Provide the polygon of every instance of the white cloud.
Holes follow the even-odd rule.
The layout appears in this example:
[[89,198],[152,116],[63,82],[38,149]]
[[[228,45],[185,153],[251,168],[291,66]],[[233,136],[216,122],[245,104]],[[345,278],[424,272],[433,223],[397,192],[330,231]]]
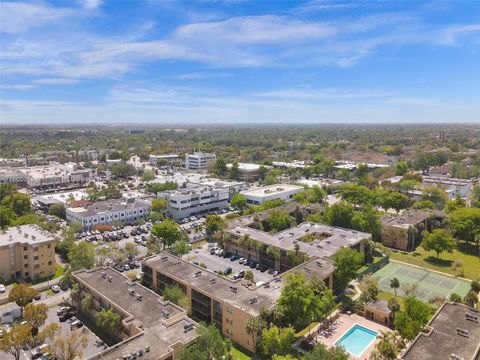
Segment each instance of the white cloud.
[[33,80],[33,83],[37,84],[46,85],[64,85],[75,84],[79,83],[79,80],[67,78],[42,78],[44,79],[39,79]]
[[83,3],[85,8],[88,9],[95,9],[102,5],[103,4],[103,0],[82,0]]
[[214,73],[204,72],[194,72],[192,73],[187,73],[181,74],[174,76],[171,77],[173,78],[183,80],[198,80],[210,78],[224,78],[233,76],[232,74],[226,73],[218,73],[212,72]]
[[447,27],[443,32],[443,38],[441,38],[440,42],[449,45],[455,44],[460,38],[475,34],[480,34],[480,23],[476,24],[456,25]]
[[55,8],[48,6],[39,4],[16,2],[0,2],[0,28],[1,32],[10,33],[22,33],[26,32],[32,28],[43,26],[67,17],[73,14],[72,9],[60,8]]

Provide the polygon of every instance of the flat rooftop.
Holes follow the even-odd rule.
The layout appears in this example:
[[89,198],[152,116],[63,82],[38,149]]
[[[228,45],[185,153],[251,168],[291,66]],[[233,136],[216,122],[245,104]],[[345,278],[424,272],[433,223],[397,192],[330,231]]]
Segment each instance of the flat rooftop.
[[[428,334],[424,333],[420,333],[401,357],[401,359],[408,360],[437,360],[444,359],[451,360],[451,354],[456,354],[460,359],[469,360],[476,360],[480,355],[480,311],[462,304],[446,302],[440,308],[428,324],[431,330]],[[457,334],[457,328],[463,329],[468,331],[468,337]],[[466,314],[477,316],[478,322],[468,320]]]
[[410,226],[414,226],[419,223],[424,221],[432,215],[432,213],[427,211],[421,210],[411,210],[406,212],[401,215],[394,217],[386,217],[382,219],[383,224],[387,225],[400,227],[404,228],[408,228]]
[[[252,239],[256,240],[264,244],[274,246],[284,250],[294,250],[295,244],[299,245],[301,251],[311,256],[322,257],[331,257],[342,247],[351,247],[359,244],[362,240],[371,238],[371,234],[353,230],[341,228],[310,222],[304,222],[295,227],[290,228],[274,234],[272,234],[248,227],[234,227],[227,230],[236,237],[248,235]],[[322,239],[308,243],[298,240],[308,234],[318,234]]]
[[122,198],[112,200],[100,201],[93,204],[75,208],[69,207],[68,210],[76,213],[81,216],[86,217],[103,213],[138,208],[138,207],[149,206],[148,202],[137,198],[129,199]]
[[[243,172],[251,172],[258,171],[262,165],[257,164],[253,163],[237,163],[238,165],[239,170]],[[231,168],[233,165],[234,164],[230,163],[226,165],[228,167],[226,168]],[[271,166],[264,166],[266,169],[271,168]]]
[[[290,272],[284,273],[261,286],[245,288],[243,279],[236,280],[232,280],[222,277],[207,269],[202,268],[168,253],[163,253],[146,259],[142,262],[151,268],[189,285],[210,297],[215,298],[240,309],[252,315],[256,316],[260,314],[263,307],[272,308],[276,302],[281,293],[281,289],[284,284],[284,275]],[[315,275],[321,279],[327,278],[334,270],[332,262],[326,259],[313,259],[291,270],[304,273],[308,277]],[[232,292],[232,287],[236,288],[236,292]]]
[[22,225],[8,228],[5,232],[0,232],[0,246],[4,246],[15,243],[26,243],[31,245],[54,241],[53,235],[36,225]]
[[286,184],[276,184],[274,185],[268,186],[249,190],[243,191],[240,193],[245,196],[260,197],[271,195],[280,194],[287,192],[294,191],[301,191],[305,189],[301,186]]
[[[151,348],[149,356],[154,359],[163,356],[171,351],[171,346],[179,342],[188,343],[196,337],[197,324],[186,316],[186,312],[181,308],[169,302],[164,302],[160,296],[152,291],[136,283],[132,283],[124,276],[111,268],[97,269],[91,270],[84,270],[75,273],[75,277],[85,284],[92,290],[107,299],[115,307],[126,315],[123,321],[132,322],[144,333],[126,340],[120,346],[116,345],[91,358],[114,359],[121,358],[125,355],[147,345]],[[133,289],[136,295],[141,295],[143,300],[139,301],[128,293],[128,289]],[[194,331],[183,332],[185,324],[194,324]],[[168,319],[161,315],[166,311],[169,315]],[[112,277],[112,282],[108,281],[108,277]],[[105,278],[101,276],[104,271]]]

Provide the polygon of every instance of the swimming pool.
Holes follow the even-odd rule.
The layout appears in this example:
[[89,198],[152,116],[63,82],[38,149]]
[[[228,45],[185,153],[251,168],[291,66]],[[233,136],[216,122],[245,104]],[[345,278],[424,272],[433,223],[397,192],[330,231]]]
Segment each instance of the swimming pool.
[[359,357],[375,339],[377,337],[378,333],[374,331],[357,324],[356,324],[346,332],[335,344],[337,346],[343,347],[346,351],[354,356]]

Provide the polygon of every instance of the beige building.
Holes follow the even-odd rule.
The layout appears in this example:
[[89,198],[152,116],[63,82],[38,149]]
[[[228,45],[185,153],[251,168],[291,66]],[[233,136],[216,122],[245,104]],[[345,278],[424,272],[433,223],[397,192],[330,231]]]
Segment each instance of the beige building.
[[420,242],[421,234],[424,230],[431,230],[433,226],[433,222],[434,218],[441,219],[445,216],[442,212],[434,211],[436,212],[421,210],[411,210],[399,216],[393,217],[386,217],[382,219],[381,235],[382,243],[386,246],[406,251],[414,250]]
[[391,310],[388,307],[388,302],[384,300],[377,300],[375,301],[371,301],[364,305],[364,313],[366,318],[385,325],[391,327],[393,318]]
[[[160,254],[147,258],[142,262],[143,278],[143,284],[161,295],[166,286],[176,285],[183,289],[190,301],[190,316],[195,320],[202,321],[208,324],[214,324],[221,330],[222,334],[251,352],[256,352],[257,334],[247,332],[245,326],[248,319],[252,317],[258,317],[263,309],[270,309],[274,307],[283,287],[285,273],[263,284],[247,286],[247,282],[243,279],[231,280],[167,253]],[[327,259],[314,258],[289,271],[302,272],[308,278],[315,276],[331,286],[333,277],[334,268],[332,262]]]
[[104,309],[110,309],[122,317],[119,333],[110,335],[117,340],[116,344],[105,349],[101,349],[99,353],[88,358],[88,360],[100,359],[105,360],[130,359],[139,358],[154,360],[170,360],[175,359],[176,351],[180,348],[193,342],[197,337],[198,324],[187,316],[185,310],[163,299],[155,293],[141,285],[132,282],[126,277],[111,268],[99,268],[91,270],[82,270],[74,273],[73,278],[78,284],[80,290],[79,294],[72,296],[72,301],[80,310],[82,299],[89,293],[93,299],[92,306],[88,309],[83,309],[85,316],[94,321],[96,313]]
[[0,234],[0,275],[7,279],[38,279],[47,277],[55,274],[56,269],[55,252],[55,243],[56,241],[52,235],[35,225],[21,225],[23,226],[12,227]]

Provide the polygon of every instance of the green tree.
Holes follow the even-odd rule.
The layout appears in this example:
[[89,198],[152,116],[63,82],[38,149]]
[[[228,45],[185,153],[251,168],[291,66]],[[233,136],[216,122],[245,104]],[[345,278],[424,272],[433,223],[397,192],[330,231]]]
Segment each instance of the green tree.
[[452,211],[449,216],[448,219],[452,233],[457,239],[461,239],[469,242],[473,242],[479,245],[479,239],[475,236],[480,233],[480,208],[460,208],[460,209]]
[[387,304],[388,308],[392,313],[393,318],[395,318],[396,314],[400,309],[400,304],[396,297],[389,299]]
[[431,233],[424,231],[422,240],[420,245],[427,251],[434,251],[436,254],[437,260],[440,254],[445,251],[452,253],[455,246],[455,242],[453,238],[443,229],[434,229]]
[[59,217],[57,218],[65,219],[65,208],[63,204],[61,203],[57,203],[50,205],[50,206],[48,210],[48,214],[54,216]]
[[146,182],[150,181],[155,180],[155,173],[153,171],[149,170],[145,171],[144,171],[141,178],[142,181]]
[[190,249],[188,244],[187,241],[183,240],[182,240],[175,242],[172,249],[172,253],[177,256],[181,257],[184,255],[188,254]]
[[266,326],[266,322],[260,317],[249,317],[245,323],[245,328],[246,332],[252,336],[252,344],[256,343],[255,342],[255,339],[263,330]]
[[106,333],[117,334],[119,333],[122,319],[120,315],[115,312],[111,309],[102,309],[95,314],[95,323],[100,329]]
[[477,293],[471,290],[466,294],[466,295],[464,298],[464,302],[468,305],[472,307],[476,307],[476,304],[479,302],[478,295]]
[[64,334],[59,334],[53,339],[52,346],[55,351],[57,360],[68,360],[81,359],[83,356],[83,350],[87,347],[89,339],[87,335],[83,334],[80,330],[75,330],[68,333],[68,337]]
[[261,338],[261,342],[259,345],[259,351],[264,357],[269,359],[273,357],[274,354],[279,355],[285,355],[290,352],[292,343],[295,341],[295,333],[292,327],[284,328],[279,328],[276,326],[272,326],[269,328],[263,329]]
[[218,158],[215,163],[212,170],[213,173],[218,176],[224,176],[227,172],[227,168],[225,160],[222,158]]
[[211,235],[218,231],[220,231],[226,228],[227,226],[226,222],[225,221],[221,216],[217,215],[208,215],[205,220],[205,224],[206,234]]
[[272,232],[277,232],[289,228],[295,224],[295,220],[288,212],[279,210],[273,210],[268,214],[267,221],[269,227]]
[[283,323],[291,324],[296,327],[304,325],[312,320],[321,321],[331,312],[334,306],[334,301],[332,292],[323,284],[319,284],[317,280],[307,281],[304,275],[300,273],[292,273],[285,276],[286,283],[277,302],[276,312],[282,314]]
[[75,244],[72,244],[68,252],[68,258],[70,265],[74,271],[82,269],[90,269],[94,267],[95,251],[95,246],[91,243],[81,241]]
[[179,286],[175,285],[171,285],[166,287],[165,287],[163,295],[164,300],[166,301],[170,301],[175,304],[183,308],[188,311],[190,307],[190,304],[189,299],[182,289]]
[[404,306],[403,310],[397,313],[394,322],[395,329],[398,331],[401,337],[407,340],[413,340],[419,332],[420,332],[427,322],[430,314],[430,309],[427,305],[413,296],[408,296],[404,301]]
[[466,204],[465,200],[462,199],[458,193],[456,197],[456,198],[452,200],[449,201],[445,204],[444,211],[449,212],[451,212],[458,209],[467,207],[466,206]]
[[202,360],[221,359],[230,360],[231,343],[228,339],[224,339],[217,327],[213,325],[203,326],[198,329],[198,337],[193,345],[179,350],[178,358],[180,360]]
[[165,246],[170,246],[174,244],[178,240],[182,239],[183,235],[180,229],[178,224],[171,220],[166,220],[161,223],[156,224],[152,227],[151,232],[152,234],[162,241]]
[[379,340],[375,345],[375,349],[372,353],[370,357],[371,360],[393,360],[397,359],[397,356],[403,347],[404,343],[400,337],[396,332],[388,332],[380,331]]
[[271,175],[267,175],[263,181],[263,183],[267,186],[273,185],[277,183],[277,178],[275,176]]
[[31,303],[38,293],[35,289],[31,287],[24,283],[20,284],[14,284],[8,296],[9,301],[15,302],[17,305],[23,309],[27,304]]
[[88,294],[87,292],[81,301],[81,306],[82,312],[87,313],[93,308],[93,296],[89,293]]
[[397,291],[400,287],[400,281],[396,278],[395,277],[390,280],[390,287],[392,290],[393,288],[395,299],[397,295]]
[[311,352],[306,353],[301,359],[304,360],[318,360],[322,359],[329,360],[349,360],[350,358],[349,354],[341,347],[335,347],[327,348],[324,344],[318,343]]
[[395,169],[395,174],[398,176],[404,175],[408,171],[408,167],[407,163],[403,161],[400,161],[396,164]]
[[19,360],[21,352],[23,347],[25,347],[33,341],[32,332],[31,327],[27,324],[15,324],[8,333],[7,331],[0,340],[0,351],[10,354],[16,359],[14,360]]
[[231,165],[229,172],[229,177],[234,180],[238,180],[240,177],[240,172],[238,163],[235,160]]
[[340,194],[342,199],[347,202],[357,207],[363,207],[367,205],[373,205],[374,201],[374,192],[367,187],[354,184],[343,185],[340,189]]
[[251,270],[247,270],[245,273],[245,277],[244,275],[245,280],[246,280],[253,283],[255,282],[255,278],[253,272]]
[[445,205],[445,204],[448,200],[448,197],[445,192],[441,189],[435,186],[428,186],[423,188],[422,195],[422,200],[426,201],[430,201],[434,203],[436,209],[443,209]]
[[357,272],[356,272],[361,265],[364,259],[364,255],[351,248],[347,247],[343,247],[333,256],[333,260],[335,268],[335,276],[337,283],[338,288],[343,289],[346,287],[349,282],[357,276]]
[[168,205],[167,201],[166,200],[162,198],[157,198],[159,199],[154,199],[151,204],[151,211],[155,212],[162,213],[167,209]]
[[112,175],[113,175],[119,178],[126,179],[129,177],[133,176],[136,174],[136,170],[134,166],[130,164],[120,164],[112,166],[110,170]]
[[243,194],[237,193],[232,198],[230,203],[232,207],[233,207],[238,210],[242,211],[248,207],[247,201],[245,197],[246,196],[241,195]]
[[44,325],[48,315],[48,306],[42,303],[38,304],[33,304],[29,303],[24,307],[22,315],[23,315],[23,318],[31,328],[33,336],[37,335],[40,326]]
[[354,215],[354,211],[353,207],[344,202],[339,202],[339,203],[329,206],[324,215],[325,220],[329,225],[342,227],[346,228],[350,228],[353,215]]

